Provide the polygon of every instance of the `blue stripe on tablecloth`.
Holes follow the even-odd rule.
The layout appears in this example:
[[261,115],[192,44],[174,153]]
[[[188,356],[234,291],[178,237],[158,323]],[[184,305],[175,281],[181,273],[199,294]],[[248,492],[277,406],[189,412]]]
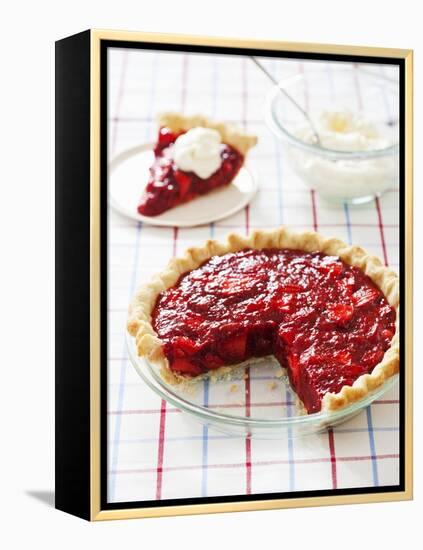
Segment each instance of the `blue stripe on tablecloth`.
[[[207,474],[208,454],[208,447],[209,433],[208,426],[204,424],[203,428],[202,439],[203,443],[202,448],[202,462],[203,466],[201,484],[201,496],[208,496],[208,478]],[[217,105],[218,83],[218,58],[212,58],[212,80],[213,84],[212,101],[212,115],[214,119],[216,117]],[[205,407],[208,407],[209,401],[209,380],[205,379],[203,383],[204,392],[203,397],[203,403]],[[212,222],[209,227],[210,237],[213,238],[215,232],[214,223]]]
[[[117,444],[122,445],[155,443],[158,439],[155,437],[145,437],[147,438],[124,439],[120,439],[119,441],[109,440],[109,446]],[[166,436],[166,442],[195,441],[204,441],[204,435],[180,436]],[[238,439],[244,439],[245,435],[218,434],[212,435],[209,433],[207,437],[208,440],[222,440],[229,439],[233,440]],[[368,433],[370,428],[366,427],[367,428],[335,428],[333,433]],[[371,431],[375,433],[384,433],[397,432],[399,431],[399,427],[372,427]],[[202,461],[203,466],[207,468],[207,462]],[[375,456],[372,449],[371,450],[371,457]]]
[[[201,496],[207,496],[208,492],[207,463],[208,465],[208,441],[210,437],[208,431],[208,426],[204,424],[202,436],[194,436],[196,439],[201,437],[202,441],[202,461],[203,467],[201,483]],[[209,401],[209,380],[205,379],[203,384],[204,388],[203,403],[205,407],[208,407]]]
[[[372,469],[374,485],[379,487],[379,479],[377,463],[377,456],[373,425],[372,414],[372,408],[370,405],[367,409],[367,419],[369,431],[369,443],[372,457]],[[385,264],[388,265],[388,260],[386,248],[386,244],[384,234],[382,217],[380,205],[380,199],[376,197],[375,204],[380,230],[381,246],[384,256]],[[386,94],[385,86],[381,85],[380,86],[381,93],[388,121],[391,121],[391,114]],[[383,76],[383,69],[381,65],[380,71]]]
[[[162,398],[161,401],[161,408],[159,425],[158,442],[157,462],[156,473],[156,500],[161,500],[163,487],[163,466],[165,454],[165,444],[167,436],[166,427],[167,401]],[[180,108],[181,112],[185,112],[188,91],[187,86],[188,77],[189,55],[185,53],[180,56],[181,62],[181,72]],[[178,226],[173,226],[173,250],[172,255],[174,258],[177,254],[177,242],[179,230]]]
[[[157,437],[139,437],[141,438],[129,439],[121,439],[118,441],[113,440],[109,441],[109,445],[137,445],[145,443],[154,443],[157,441]],[[166,441],[172,441],[176,442],[181,441],[204,441],[204,434],[200,435],[168,436],[166,436]],[[213,440],[217,441],[227,439],[244,439],[245,436],[241,435],[221,434],[212,435],[209,433],[207,437],[209,441]],[[339,434],[348,433],[368,433],[370,428],[335,428],[333,432]],[[386,433],[399,432],[399,427],[387,427],[377,428],[373,427],[371,430],[372,433]],[[377,456],[376,456],[371,448],[371,457]],[[206,469],[207,467],[207,463],[201,462]]]
[[373,481],[375,486],[379,486],[379,481],[377,459],[376,448],[374,434],[373,424],[372,417],[371,406],[368,406],[366,410],[367,416],[367,420],[369,436],[369,440],[370,448],[372,459],[372,469]]
[[[374,485],[379,487],[379,478],[377,464],[377,459],[376,446],[373,427],[372,415],[371,406],[367,407],[367,420],[369,428],[369,441],[372,458],[372,469]],[[380,87],[382,96],[383,99],[388,120],[390,120],[390,112],[389,105],[386,94],[385,87],[381,85]],[[382,226],[381,228],[382,248],[384,249],[385,263],[387,263],[387,257]],[[380,205],[376,201],[376,207],[378,211],[379,216],[381,216],[378,207]],[[380,67],[381,72],[383,73],[382,67]]]
[[[135,245],[135,250],[133,262],[129,296],[129,301],[131,300],[137,283],[137,278],[140,249],[140,241],[141,231],[143,226],[142,222],[138,222],[136,230]],[[121,410],[124,400],[126,375],[128,360],[125,341],[124,340],[123,359],[121,363],[119,383],[118,400],[118,410]],[[155,94],[154,92],[158,67],[159,56],[156,53],[153,58],[151,80],[152,84],[150,92],[149,103],[149,115],[153,114]],[[119,457],[119,440],[121,428],[121,418],[117,417],[115,424],[115,439],[118,443],[113,447],[112,460],[112,470],[116,471]],[[107,500],[112,501],[115,495],[116,476],[112,475],[109,481]],[[146,141],[148,142],[151,136],[152,122],[152,117],[150,122],[147,126],[146,133]],[[126,74],[122,69],[122,78],[121,82],[122,90],[124,90],[124,81]],[[125,51],[126,59],[128,55]]]
[[352,242],[352,231],[350,219],[349,210],[347,203],[344,203],[343,208],[344,206],[344,211],[346,222],[347,232],[348,238],[348,242],[351,246]]
[[[124,92],[124,81],[126,74],[128,59],[128,53],[126,50],[122,58],[122,62],[119,87],[117,98],[116,113],[116,118],[113,129],[113,134],[111,140],[111,152],[113,156],[115,148],[118,125],[118,119],[120,107],[121,106]],[[118,409],[122,407],[125,381],[126,364],[127,360],[126,347],[124,344],[122,355],[122,359],[120,369],[119,387],[118,396]],[[114,475],[108,478],[108,492],[107,499],[112,499],[114,495],[116,478]],[[118,456],[118,445],[113,447],[112,460],[112,469],[115,470],[117,466]],[[121,419],[117,418],[115,422],[115,441],[119,442],[121,423]],[[133,271],[134,272],[136,263],[134,258]]]
[[[371,410],[371,406],[368,406],[366,410],[367,425],[368,425],[369,442],[372,459],[372,472],[374,485],[377,486],[379,485],[379,478],[378,473],[376,453],[375,444],[374,433]],[[349,210],[347,203],[344,203],[344,210],[349,244],[352,244],[352,234]]]
[[[373,482],[375,486],[379,486],[379,480],[375,444],[374,433],[371,410],[371,406],[369,406],[366,411],[367,425],[367,429],[369,438],[369,442],[372,459],[372,470]],[[348,242],[351,246],[353,240],[351,222],[348,204],[344,203],[344,211],[348,238]],[[328,64],[328,74],[333,99],[335,95],[335,87],[334,85],[330,67]],[[360,97],[358,81],[356,81],[357,101],[359,106],[361,106],[361,97]]]
[[[126,345],[124,342],[123,357],[121,362],[119,383],[118,400],[117,406],[118,410],[121,410],[123,405],[128,358],[126,350]],[[135,245],[135,250],[132,269],[132,273],[129,300],[130,300],[135,289],[137,279],[139,252],[139,245],[142,226],[142,222],[139,222],[137,226]],[[116,476],[110,476],[109,493],[106,500],[111,501],[114,497]],[[118,462],[119,448],[119,444],[114,446],[112,456],[112,469],[116,471]],[[121,415],[118,415],[115,422],[115,441],[119,442],[121,426]]]
[[[278,198],[279,220],[280,226],[284,223],[283,200],[283,151],[279,140],[274,135],[274,141],[276,153],[275,155],[276,159],[276,170],[278,189]],[[289,469],[289,487],[290,491],[295,491],[295,465],[294,442],[292,428],[288,427],[288,436],[287,443],[288,447]],[[293,413],[292,408],[293,404],[288,386],[285,390],[285,396],[287,404],[287,417],[291,417]],[[273,60],[272,67],[272,72],[276,79],[279,80],[279,76],[275,70],[275,64]]]

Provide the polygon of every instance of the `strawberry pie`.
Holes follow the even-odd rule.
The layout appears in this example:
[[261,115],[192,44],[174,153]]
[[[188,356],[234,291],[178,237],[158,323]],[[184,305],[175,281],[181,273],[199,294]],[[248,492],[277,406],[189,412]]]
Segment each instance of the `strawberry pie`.
[[214,122],[202,116],[185,116],[175,113],[167,113],[159,116],[159,129],[158,138],[154,148],[154,162],[150,169],[150,176],[145,190],[138,206],[138,213],[147,216],[156,216],[174,207],[217,189],[228,185],[233,181],[243,164],[248,150],[256,144],[257,140],[255,136],[245,134],[228,124]]
[[249,237],[230,235],[226,244],[209,241],[203,247],[189,249],[183,258],[172,260],[166,270],[138,291],[132,304],[128,330],[136,338],[138,353],[159,364],[166,380],[173,383],[226,372],[241,363],[272,354],[287,372],[292,386],[308,413],[337,409],[361,398],[399,370],[398,308],[399,296],[397,275],[359,247],[351,247],[336,239],[328,239],[311,232],[295,234],[281,228],[270,232],[256,231]]

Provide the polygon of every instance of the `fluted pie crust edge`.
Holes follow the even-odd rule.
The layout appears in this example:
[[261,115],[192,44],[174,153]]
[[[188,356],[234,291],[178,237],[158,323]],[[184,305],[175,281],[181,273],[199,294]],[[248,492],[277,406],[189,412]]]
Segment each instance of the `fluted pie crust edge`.
[[[176,284],[182,275],[197,268],[212,257],[249,248],[259,250],[265,248],[296,249],[308,252],[319,252],[338,257],[345,262],[362,270],[380,289],[389,303],[396,311],[396,331],[382,360],[370,374],[361,375],[351,386],[346,385],[337,393],[327,393],[322,400],[322,411],[333,411],[344,407],[360,399],[383,384],[387,380],[399,371],[399,279],[396,273],[383,265],[379,258],[370,255],[363,249],[357,246],[350,246],[336,238],[327,238],[315,232],[294,233],[284,226],[270,231],[256,230],[248,236],[229,234],[226,243],[208,239],[203,246],[189,248],[183,257],[171,259],[164,271],[157,274],[147,283],[140,286],[136,293],[130,306],[127,327],[129,333],[135,338],[138,355],[146,358],[160,368],[161,375],[168,382],[174,384],[193,379],[172,372],[163,351],[162,342],[153,328],[151,314],[160,293]],[[222,366],[213,372],[213,378],[219,378],[234,369],[237,365]]]

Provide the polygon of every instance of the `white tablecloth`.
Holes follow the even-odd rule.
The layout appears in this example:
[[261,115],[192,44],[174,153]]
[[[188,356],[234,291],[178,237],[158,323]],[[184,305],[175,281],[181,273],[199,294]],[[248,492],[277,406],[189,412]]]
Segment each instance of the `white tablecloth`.
[[[114,49],[109,54],[109,144],[110,158],[127,148],[156,139],[155,115],[160,111],[169,110],[197,113],[235,122],[259,136],[259,143],[249,156],[260,177],[260,190],[249,207],[226,219],[211,225],[190,229],[159,228],[131,221],[109,210],[109,298],[108,311],[109,333],[108,379],[108,501],[114,502],[323,489],[380,486],[397,484],[399,473],[399,445],[398,390],[392,390],[353,419],[327,433],[289,440],[269,441],[226,436],[202,426],[164,402],[145,385],[129,362],[126,351],[124,330],[128,304],[137,285],[162,268],[174,252],[181,254],[186,247],[200,243],[211,236],[222,238],[231,231],[244,233],[248,230],[286,224],[298,230],[312,229],[362,246],[397,270],[399,225],[398,190],[393,188],[379,200],[358,208],[330,206],[305,188],[286,162],[282,147],[263,122],[263,100],[270,84],[251,61],[244,58]],[[312,64],[295,60],[265,60],[266,65],[279,78],[311,69]],[[395,69],[385,66],[372,68],[395,77]],[[140,191],[145,183],[140,173]]]

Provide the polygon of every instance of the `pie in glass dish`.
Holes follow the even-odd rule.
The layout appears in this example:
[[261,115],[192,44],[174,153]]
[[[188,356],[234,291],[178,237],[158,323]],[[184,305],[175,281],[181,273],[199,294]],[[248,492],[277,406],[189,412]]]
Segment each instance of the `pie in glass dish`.
[[243,165],[247,151],[257,143],[256,136],[244,133],[230,124],[215,122],[203,116],[186,116],[176,113],[164,113],[158,117],[159,130],[157,141],[154,146],[154,161],[151,167],[148,182],[137,208],[139,214],[146,216],[156,216],[168,210],[214,190],[230,184],[234,179]]
[[294,233],[283,227],[271,231],[256,231],[247,237],[231,233],[225,244],[210,239],[201,247],[188,249],[184,257],[172,259],[165,270],[138,289],[131,303],[127,328],[135,340],[138,355],[159,366],[161,374],[166,381],[173,384],[209,376],[213,380],[230,375],[234,367],[272,354],[287,372],[292,387],[308,413],[336,410],[362,398],[399,371],[399,277],[375,257],[356,246],[349,246],[335,238],[326,238],[315,232]]

